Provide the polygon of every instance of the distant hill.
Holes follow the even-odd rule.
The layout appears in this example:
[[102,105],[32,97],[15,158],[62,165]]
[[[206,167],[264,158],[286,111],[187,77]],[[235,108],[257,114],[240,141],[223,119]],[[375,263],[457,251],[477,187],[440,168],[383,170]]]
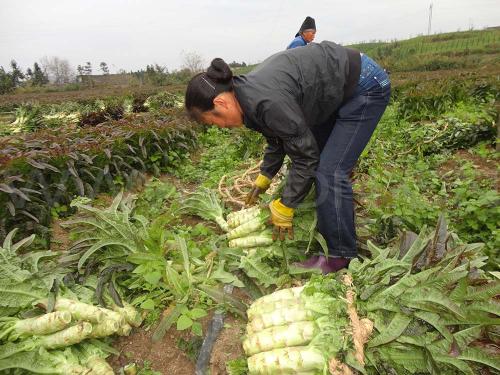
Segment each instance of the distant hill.
[[[500,27],[492,27],[484,30],[445,33],[426,36],[419,36],[411,39],[386,42],[364,42],[350,45],[346,47],[354,48],[369,55],[386,68],[393,72],[430,71],[457,69],[468,69],[489,66],[496,66],[497,71],[500,64]],[[246,67],[233,69],[235,74],[245,74],[252,70],[256,65],[250,65]]]
[[444,69],[453,69],[472,68],[480,66],[499,64],[500,50],[500,28],[496,27],[483,30],[446,33],[426,36],[419,36],[411,39],[388,42],[373,42],[353,44],[349,46],[367,54],[392,71],[396,72],[419,71],[432,71]]

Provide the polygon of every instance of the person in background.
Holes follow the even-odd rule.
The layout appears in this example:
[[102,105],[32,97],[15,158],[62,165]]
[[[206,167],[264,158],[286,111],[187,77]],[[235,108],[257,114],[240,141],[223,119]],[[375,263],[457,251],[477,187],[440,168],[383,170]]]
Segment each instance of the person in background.
[[[391,91],[389,77],[377,63],[364,54],[328,41],[324,41],[299,48],[278,52],[261,63],[249,74],[234,77],[228,65],[220,58],[214,59],[207,71],[194,76],[190,81],[186,90],[185,103],[188,113],[199,122],[224,128],[240,127],[244,125],[248,128],[261,133],[267,140],[268,144],[264,154],[261,170],[247,199],[248,206],[256,203],[260,195],[269,187],[271,180],[281,167],[286,155],[291,158],[291,167],[280,199],[273,200],[269,206],[275,237],[284,239],[286,234],[292,237],[294,209],[302,202],[314,182],[316,186],[316,205],[318,220],[318,229],[328,244],[328,256],[315,255],[300,265],[304,267],[319,268],[325,273],[334,272],[347,266],[357,254],[352,185],[349,175],[369,140],[388,104]],[[331,133],[324,132],[320,135],[313,130],[325,125],[335,111],[337,115]]]
[[293,49],[293,48],[305,46],[313,41],[315,37],[316,32],[316,28],[315,21],[312,17],[307,16],[301,26],[299,32],[295,36],[291,43],[288,45],[286,49]]

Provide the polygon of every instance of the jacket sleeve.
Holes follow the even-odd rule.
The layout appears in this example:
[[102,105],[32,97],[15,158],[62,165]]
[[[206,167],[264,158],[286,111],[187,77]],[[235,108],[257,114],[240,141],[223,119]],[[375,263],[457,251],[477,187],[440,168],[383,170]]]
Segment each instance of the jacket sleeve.
[[270,179],[274,177],[281,167],[283,163],[285,155],[286,155],[281,140],[277,138],[266,137],[267,142],[267,146],[264,153],[263,162],[260,169],[261,173],[262,174]]
[[314,180],[317,167],[319,163],[319,153],[317,144],[315,139],[305,122],[301,109],[293,99],[286,98],[282,100],[274,101],[268,105],[263,114],[263,119],[265,123],[281,140],[284,153],[290,157],[292,163],[282,196],[282,201],[286,206],[295,208],[301,203],[309,191]]

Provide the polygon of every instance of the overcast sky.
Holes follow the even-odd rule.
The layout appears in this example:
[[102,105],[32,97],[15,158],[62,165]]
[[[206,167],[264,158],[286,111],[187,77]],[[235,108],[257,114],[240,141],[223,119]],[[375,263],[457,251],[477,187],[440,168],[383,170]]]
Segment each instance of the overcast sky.
[[[431,0],[299,0],[281,1],[273,0],[39,0],[0,0],[0,66],[7,67],[11,59],[16,59],[23,69],[44,56],[56,56],[68,59],[73,67],[91,60],[95,71],[101,61],[106,61],[113,73],[122,68],[127,70],[144,68],[147,64],[156,63],[175,69],[181,66],[183,52],[198,52],[207,62],[214,57],[221,57],[230,62],[234,60],[255,63],[284,48],[291,41],[306,15],[315,18],[317,27],[317,41],[332,40],[343,44],[378,39],[403,39],[427,32],[428,13]],[[500,0],[433,0],[432,32],[451,31],[500,25]]]

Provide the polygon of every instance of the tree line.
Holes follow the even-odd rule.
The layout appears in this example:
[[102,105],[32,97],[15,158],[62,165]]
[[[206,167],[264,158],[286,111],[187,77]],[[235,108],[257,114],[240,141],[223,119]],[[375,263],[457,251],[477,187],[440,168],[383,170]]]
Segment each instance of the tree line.
[[[49,83],[59,85],[76,82],[86,82],[86,80],[79,79],[78,77],[91,76],[94,70],[91,62],[88,61],[84,64],[79,64],[75,70],[71,66],[67,59],[51,56],[53,57],[44,57],[30,67],[23,71],[16,61],[12,60],[10,64],[10,69],[0,66],[0,94],[8,93],[22,86],[42,86]],[[195,52],[182,52],[182,64],[180,69],[169,71],[166,66],[162,66],[158,64],[147,65],[145,69],[127,72],[121,69],[118,74],[130,74],[139,80],[141,84],[164,85],[183,83],[187,82],[192,75],[205,70],[205,62],[202,56]],[[100,62],[98,72],[104,75],[110,74],[109,68],[107,62]],[[238,62],[234,61],[229,64],[232,68],[248,66],[245,62]]]

